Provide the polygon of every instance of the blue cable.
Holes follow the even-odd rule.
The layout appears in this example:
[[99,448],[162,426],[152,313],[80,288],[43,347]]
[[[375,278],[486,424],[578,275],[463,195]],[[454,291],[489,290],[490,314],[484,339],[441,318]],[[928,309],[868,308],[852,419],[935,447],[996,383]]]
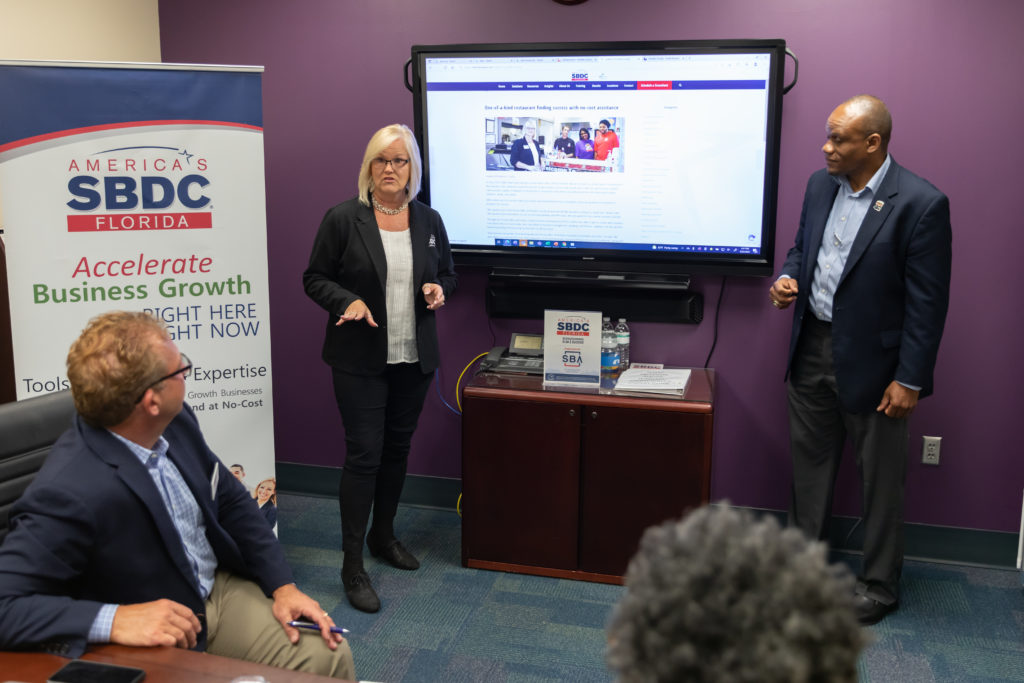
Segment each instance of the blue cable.
[[446,401],[440,390],[440,385],[441,381],[439,373],[439,367],[435,369],[435,389],[440,400],[450,411],[461,418],[461,413]]

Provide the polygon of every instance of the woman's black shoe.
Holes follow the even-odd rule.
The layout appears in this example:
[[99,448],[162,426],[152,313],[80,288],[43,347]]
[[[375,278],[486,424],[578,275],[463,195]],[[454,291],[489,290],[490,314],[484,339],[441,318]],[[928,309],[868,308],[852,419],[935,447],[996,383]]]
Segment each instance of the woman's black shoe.
[[363,569],[348,575],[342,569],[342,580],[346,596],[351,605],[358,610],[365,612],[372,613],[379,611],[381,604],[379,598],[372,586],[369,576]]
[[414,570],[419,568],[420,564],[418,560],[408,551],[404,547],[396,538],[380,546],[376,546],[368,537],[367,544],[372,556],[383,559],[394,567],[405,570]]

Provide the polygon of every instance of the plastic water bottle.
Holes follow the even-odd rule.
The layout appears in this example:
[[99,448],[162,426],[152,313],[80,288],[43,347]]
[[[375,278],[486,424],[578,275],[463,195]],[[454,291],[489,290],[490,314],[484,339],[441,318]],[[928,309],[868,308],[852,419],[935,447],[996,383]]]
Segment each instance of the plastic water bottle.
[[609,321],[609,329],[603,329],[601,337],[601,388],[613,389],[619,372],[619,357],[616,333],[611,327]]
[[619,355],[620,367],[621,373],[629,368],[630,356],[630,331],[625,318],[619,318],[615,330]]
[[[606,345],[605,335],[610,332],[614,335],[614,326],[611,320],[610,316],[602,316],[602,360],[605,355]],[[604,366],[605,362],[602,362],[602,366]],[[617,347],[617,340],[616,345]]]

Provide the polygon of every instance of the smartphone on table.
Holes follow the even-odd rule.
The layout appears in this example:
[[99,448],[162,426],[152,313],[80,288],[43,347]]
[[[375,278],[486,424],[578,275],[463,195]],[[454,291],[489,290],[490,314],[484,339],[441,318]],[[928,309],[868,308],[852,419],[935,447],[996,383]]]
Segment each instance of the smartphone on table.
[[72,660],[48,678],[48,683],[137,683],[143,680],[146,674],[144,670],[137,668],[83,660]]

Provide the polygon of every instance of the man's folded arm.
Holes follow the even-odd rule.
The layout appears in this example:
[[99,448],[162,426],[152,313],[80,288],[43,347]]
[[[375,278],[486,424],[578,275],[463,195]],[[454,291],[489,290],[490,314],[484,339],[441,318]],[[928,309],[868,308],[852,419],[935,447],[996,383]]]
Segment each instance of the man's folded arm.
[[0,582],[4,587],[0,600],[0,650],[40,649],[70,657],[80,656],[86,648],[90,629],[101,607],[100,603],[83,600],[74,600],[65,596],[42,595],[10,596],[7,587],[8,575],[0,573]]
[[102,603],[90,600],[76,600],[70,597],[71,589],[87,563],[88,543],[81,540],[90,537],[83,531],[92,515],[72,497],[59,490],[40,487],[31,491],[11,509],[12,528],[0,548],[0,649],[24,649],[36,646],[68,656],[76,656],[84,650],[88,636]]

